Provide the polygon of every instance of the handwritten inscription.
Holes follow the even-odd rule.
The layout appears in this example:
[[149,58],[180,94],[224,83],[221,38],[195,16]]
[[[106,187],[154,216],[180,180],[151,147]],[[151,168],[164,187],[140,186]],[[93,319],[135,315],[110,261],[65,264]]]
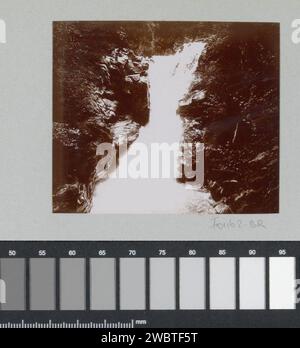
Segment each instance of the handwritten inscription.
[[212,219],[211,224],[211,229],[218,231],[226,231],[235,230],[250,229],[254,230],[265,229],[267,228],[263,220],[261,219],[251,219],[248,221],[241,219],[235,219],[231,218],[227,220],[227,219],[222,218],[218,217]]
[[292,28],[296,28],[295,29],[292,34],[292,42],[295,44],[299,44],[300,42],[300,19],[295,19],[292,24]]

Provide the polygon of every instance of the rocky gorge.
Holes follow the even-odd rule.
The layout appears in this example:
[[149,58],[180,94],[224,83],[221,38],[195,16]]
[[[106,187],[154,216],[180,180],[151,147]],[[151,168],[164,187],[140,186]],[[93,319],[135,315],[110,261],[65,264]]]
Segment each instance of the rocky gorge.
[[100,28],[96,25],[77,23],[56,23],[54,27],[54,59],[55,63],[54,81],[53,172],[53,211],[63,213],[73,212],[78,213],[86,213],[90,211],[97,177],[96,167],[100,159],[97,155],[97,146],[102,143],[116,143],[120,134],[126,135],[130,141],[134,141],[138,134],[139,128],[147,123],[149,115],[148,100],[147,72],[148,66],[147,59],[135,53],[129,46],[126,35],[122,30]]
[[238,23],[230,25],[208,39],[205,52],[200,58],[196,75],[190,90],[185,99],[180,102],[179,113],[183,117],[185,126],[184,137],[186,142],[201,142],[205,144],[205,186],[212,195],[213,199],[227,206],[226,213],[279,213],[279,55],[279,26],[275,24],[260,24],[250,25]]

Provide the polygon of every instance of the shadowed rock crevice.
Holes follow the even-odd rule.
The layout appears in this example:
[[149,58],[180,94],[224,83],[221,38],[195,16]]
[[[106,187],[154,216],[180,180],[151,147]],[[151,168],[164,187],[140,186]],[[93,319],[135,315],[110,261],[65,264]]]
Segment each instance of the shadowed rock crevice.
[[203,142],[206,148],[205,157],[205,184],[214,199],[227,205],[232,213],[279,213],[279,25],[265,24],[230,24],[216,35],[212,35],[208,38],[206,50],[200,59],[195,80],[186,98],[181,103],[179,111],[185,122],[185,140],[193,142]]
[[147,78],[148,60],[131,49],[127,33],[118,25],[96,25],[92,23],[55,23],[54,28],[54,88],[53,171],[53,212],[90,212],[93,194],[97,178],[96,167],[100,158],[96,154],[97,146],[102,143],[113,143],[115,136],[114,130],[118,128],[119,136],[123,131],[124,134],[133,133],[129,139],[133,140],[137,137],[140,126],[147,124],[149,116]]

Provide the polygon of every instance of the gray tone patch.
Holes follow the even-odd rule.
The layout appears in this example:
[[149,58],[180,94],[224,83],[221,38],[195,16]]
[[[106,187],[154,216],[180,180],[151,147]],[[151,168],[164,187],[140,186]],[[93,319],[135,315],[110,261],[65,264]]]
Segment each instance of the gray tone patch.
[[25,259],[1,259],[0,264],[0,278],[5,284],[5,303],[1,303],[0,307],[2,310],[15,311],[21,311],[25,310],[25,291],[26,287],[25,274]]
[[97,259],[95,258],[90,260],[90,280],[91,310],[116,310],[116,260],[112,258],[101,258]]
[[48,311],[55,310],[56,305],[55,303],[56,297],[55,264],[55,259],[30,259],[30,310],[39,310]]
[[122,258],[120,261],[120,302],[121,310],[146,310],[146,266],[144,258]]
[[60,259],[60,310],[85,310],[86,306],[86,282],[85,259]]
[[236,310],[236,258],[211,258],[210,261],[210,310]]
[[150,310],[176,310],[176,291],[175,262],[175,258],[151,258],[150,261]]

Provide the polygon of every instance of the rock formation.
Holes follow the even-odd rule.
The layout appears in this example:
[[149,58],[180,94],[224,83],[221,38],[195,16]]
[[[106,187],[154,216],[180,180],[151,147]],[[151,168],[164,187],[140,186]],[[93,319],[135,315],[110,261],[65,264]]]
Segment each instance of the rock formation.
[[147,69],[152,55],[174,54],[185,42],[206,41],[206,49],[200,58],[195,78],[185,98],[180,103],[178,110],[184,122],[184,138],[186,142],[201,142],[205,144],[205,187],[221,209],[219,213],[277,213],[279,209],[279,26],[275,24],[185,23],[140,23],[56,22],[54,26],[54,35],[53,186],[53,211],[59,213],[86,213],[90,211],[95,184],[101,175],[95,170],[100,159],[96,151],[98,145],[106,141],[117,146],[120,134],[127,134],[131,143],[138,137],[140,127],[147,124],[149,117]]
[[206,50],[200,59],[197,74],[188,95],[181,103],[179,111],[184,120],[185,126],[185,140],[191,142],[203,142],[206,148],[205,155],[205,184],[215,201],[226,204],[232,213],[278,213],[279,207],[279,26],[275,24],[232,24],[208,38]]
[[96,153],[97,146],[105,142],[114,144],[116,140],[114,129],[118,128],[119,134],[123,132],[131,133],[129,139],[135,140],[138,134],[139,126],[147,124],[149,115],[147,76],[148,64],[147,59],[135,53],[130,47],[126,33],[121,27],[117,28],[106,25],[101,26],[88,23],[55,23],[54,28],[54,105],[53,152],[53,211],[61,213],[76,213],[89,212],[91,208],[93,192],[97,179],[96,167],[100,159]]

